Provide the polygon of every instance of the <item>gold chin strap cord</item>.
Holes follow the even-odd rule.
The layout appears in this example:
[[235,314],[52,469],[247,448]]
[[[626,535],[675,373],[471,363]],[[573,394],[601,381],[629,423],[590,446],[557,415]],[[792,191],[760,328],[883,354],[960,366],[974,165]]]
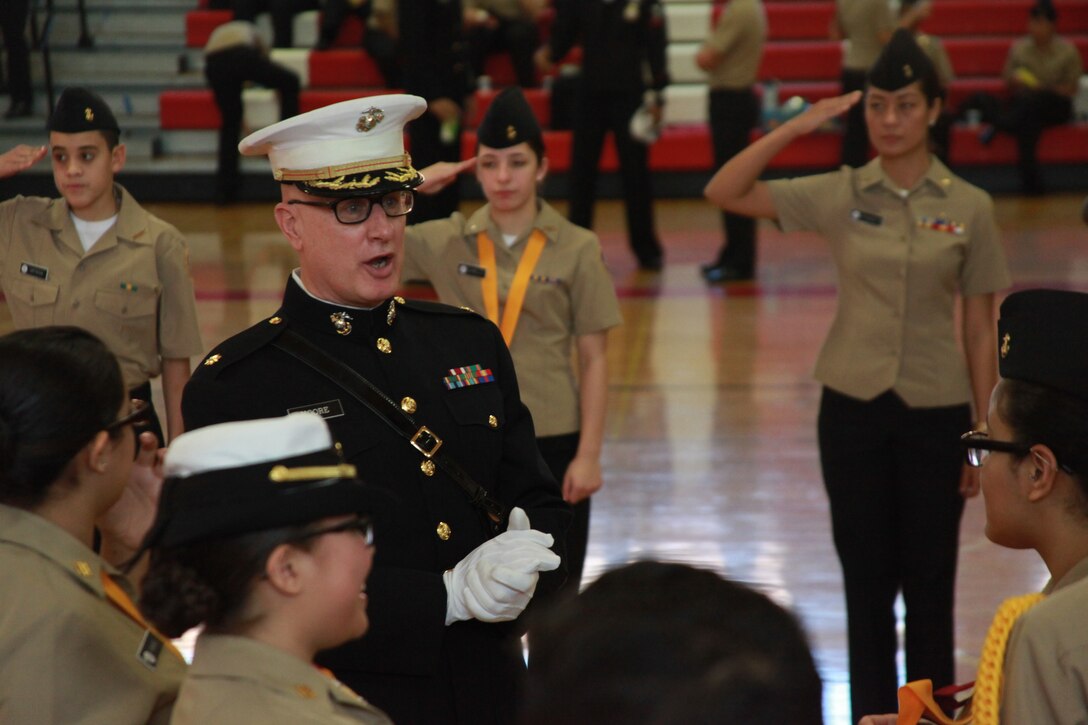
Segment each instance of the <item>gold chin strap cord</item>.
[[534,229],[529,238],[516,270],[503,311],[501,325],[499,318],[498,282],[494,244],[485,230],[477,234],[477,248],[480,264],[486,272],[480,281],[486,316],[493,322],[499,326],[507,345],[510,345],[520,316],[529,281],[539,259],[546,242],[546,236],[538,229]]
[[931,680],[921,680],[908,683],[899,689],[899,709],[897,725],[915,725],[922,716],[940,725],[998,725],[1003,681],[1003,666],[1008,639],[1017,618],[1044,599],[1043,594],[1035,593],[1010,598],[1004,601],[997,610],[984,642],[971,701],[970,713],[959,719],[953,719],[946,716],[933,699]]

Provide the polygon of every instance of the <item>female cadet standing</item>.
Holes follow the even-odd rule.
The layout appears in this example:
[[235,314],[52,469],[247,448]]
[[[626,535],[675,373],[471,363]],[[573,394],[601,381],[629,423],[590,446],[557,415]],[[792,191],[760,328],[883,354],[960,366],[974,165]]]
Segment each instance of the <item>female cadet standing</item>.
[[[859,102],[860,91],[820,102],[746,149],[720,169],[706,189],[707,197],[727,210],[776,220],[784,230],[817,230],[828,240],[840,282],[838,309],[814,372],[823,385],[818,427],[822,469],[831,507],[834,539],[843,570],[847,606],[852,705],[856,717],[895,708],[897,683],[894,600],[901,589],[906,606],[906,658],[908,678],[953,681],[953,595],[962,497],[976,494],[978,485],[961,461],[957,429],[971,422],[971,404],[981,413],[995,381],[993,293],[1010,284],[989,195],[956,177],[927,151],[927,131],[940,112],[939,83],[932,65],[906,30],[899,30],[870,71],[864,99],[865,119],[879,156],[864,167],[802,178],[764,183],[756,180],[771,159],[788,144]],[[965,358],[958,349],[953,321],[957,291],[962,297],[962,335]]]
[[[407,228],[403,279],[427,279],[433,284],[441,301],[480,310],[501,328],[514,360],[523,400],[532,414],[540,450],[555,478],[562,483],[563,498],[574,507],[574,520],[568,533],[567,588],[577,593],[587,546],[591,495],[602,486],[600,461],[607,393],[606,331],[622,322],[612,280],[603,263],[599,241],[594,233],[570,223],[537,195],[537,186],[548,172],[541,129],[519,87],[507,88],[496,97],[478,128],[476,174],[488,203],[468,218],[459,214]],[[432,185],[447,183],[454,177],[442,174],[450,168],[422,170]],[[572,340],[578,352],[578,380],[570,367]]]
[[[987,425],[962,436],[969,464],[979,467],[986,514],[986,536],[997,544],[1018,549],[1032,548],[1042,557],[1052,577],[1041,594],[1013,597],[1000,607],[981,657],[972,709],[977,725],[1001,722],[1009,725],[1086,722],[1088,715],[1088,638],[1082,616],[1088,604],[1088,479],[1088,337],[1082,323],[1088,313],[1088,294],[1053,290],[1030,290],[1011,294],[1001,305],[997,342],[1001,379],[991,394]],[[895,724],[895,715],[866,718],[863,725]],[[1008,635],[1007,642],[995,636],[998,630]]]
[[363,635],[368,628],[366,582],[374,554],[371,523],[374,493],[355,477],[355,467],[344,463],[324,421],[314,413],[296,413],[285,417],[219,424],[181,435],[165,455],[166,481],[156,523],[143,546],[151,549],[151,563],[144,584],[143,611],[166,632],[175,637],[198,624],[205,625],[195,648],[193,667],[180,692],[171,725],[230,723],[359,723],[392,725],[385,714],[311,663],[317,652]]
[[[166,723],[186,666],[179,653],[141,617],[131,599],[132,589],[112,565],[130,556],[151,523],[159,479],[151,469],[156,457],[154,435],[132,431],[137,421],[146,420],[147,407],[128,400],[117,361],[102,342],[89,333],[73,327],[43,327],[19,331],[0,338],[0,568],[4,578],[0,598],[0,723]],[[102,532],[102,557],[90,549],[95,526]]]

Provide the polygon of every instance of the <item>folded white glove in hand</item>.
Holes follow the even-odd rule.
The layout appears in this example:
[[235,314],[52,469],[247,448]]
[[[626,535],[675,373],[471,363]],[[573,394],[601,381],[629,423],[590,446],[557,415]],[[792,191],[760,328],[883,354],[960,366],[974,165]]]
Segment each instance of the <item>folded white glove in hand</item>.
[[560,557],[548,549],[555,543],[551,535],[530,528],[529,520],[523,509],[515,507],[510,513],[508,527],[506,531],[476,548],[443,576],[447,591],[447,605],[446,626],[461,620],[475,619],[486,622],[510,621],[518,617],[532,598],[541,571],[549,571],[559,568]]

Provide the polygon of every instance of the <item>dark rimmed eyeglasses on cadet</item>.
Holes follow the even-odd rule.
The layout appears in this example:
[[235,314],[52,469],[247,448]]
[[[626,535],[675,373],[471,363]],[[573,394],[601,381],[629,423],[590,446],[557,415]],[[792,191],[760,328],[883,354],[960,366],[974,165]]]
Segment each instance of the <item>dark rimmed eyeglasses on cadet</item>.
[[414,192],[409,189],[400,189],[378,196],[368,196],[348,197],[327,201],[288,200],[287,204],[323,207],[331,208],[338,222],[346,225],[363,223],[368,219],[376,203],[380,205],[387,217],[395,217],[407,215],[414,207]]
[[[966,462],[973,467],[981,467],[984,462],[991,452],[1002,452],[1014,454],[1020,456],[1025,456],[1031,453],[1031,445],[1004,441],[991,440],[986,432],[978,431],[970,431],[960,436],[961,443],[965,450]],[[1058,463],[1059,468],[1069,474],[1074,474],[1073,470],[1066,465]]]
[[329,534],[353,531],[359,532],[367,545],[373,545],[374,539],[373,521],[367,517],[361,517],[330,526],[307,531],[292,540],[301,541]]
[[148,402],[140,399],[131,399],[130,404],[130,412],[117,419],[112,423],[106,426],[105,430],[111,434],[127,425],[132,425],[137,432],[149,424],[151,410]]

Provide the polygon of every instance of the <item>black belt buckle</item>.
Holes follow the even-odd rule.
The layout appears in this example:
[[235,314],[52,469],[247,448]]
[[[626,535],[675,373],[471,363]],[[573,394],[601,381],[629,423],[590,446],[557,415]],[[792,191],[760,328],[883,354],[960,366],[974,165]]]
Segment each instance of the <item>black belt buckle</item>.
[[442,440],[435,434],[425,426],[421,426],[412,437],[410,440],[411,445],[427,458],[432,459],[442,445]]

